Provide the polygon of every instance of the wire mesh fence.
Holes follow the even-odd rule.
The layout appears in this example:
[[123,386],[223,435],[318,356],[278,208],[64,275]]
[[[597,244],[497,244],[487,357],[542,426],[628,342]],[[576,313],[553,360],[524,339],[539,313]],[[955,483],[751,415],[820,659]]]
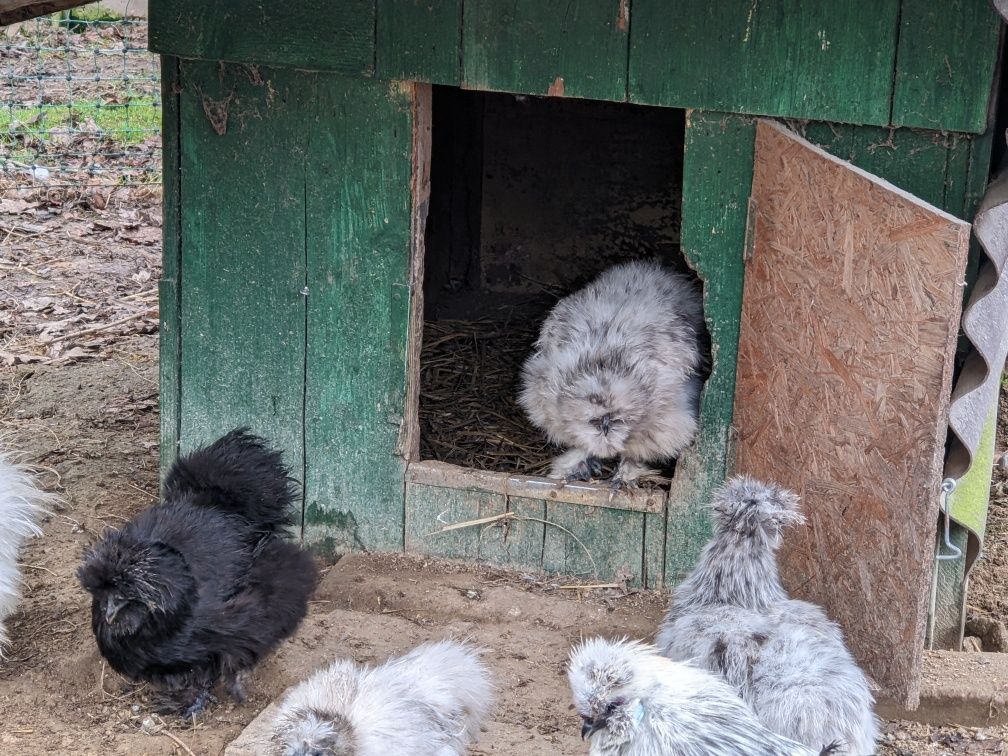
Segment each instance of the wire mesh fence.
[[147,51],[147,21],[132,15],[129,3],[118,2],[116,10],[98,3],[0,29],[0,191],[79,187],[109,187],[160,183],[161,162],[160,141],[161,110],[158,57]]

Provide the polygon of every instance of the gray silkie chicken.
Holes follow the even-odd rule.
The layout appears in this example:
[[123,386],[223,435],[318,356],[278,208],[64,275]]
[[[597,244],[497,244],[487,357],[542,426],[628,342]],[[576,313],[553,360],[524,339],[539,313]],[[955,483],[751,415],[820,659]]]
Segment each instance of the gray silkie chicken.
[[285,696],[274,721],[271,753],[281,756],[387,756],[394,753],[415,756],[465,756],[468,745],[475,742],[494,698],[490,676],[477,651],[467,645],[447,640],[420,646],[377,667],[360,666],[351,660],[340,660],[308,677]]
[[534,350],[523,366],[519,401],[533,424],[544,430],[551,442],[570,449],[554,460],[549,477],[585,481],[601,474],[601,460],[620,459],[612,482],[615,486],[632,485],[643,475],[650,474],[652,465],[673,459],[692,441],[697,429],[697,415],[703,360],[697,339],[703,328],[702,298],[697,286],[685,277],[666,270],[656,263],[632,262],[610,268],[585,287],[559,301],[544,322]]
[[575,707],[582,719],[582,737],[589,739],[589,756],[814,756],[833,752],[831,746],[813,749],[779,735],[764,727],[732,688],[710,672],[662,657],[656,648],[636,641],[595,638],[585,641],[571,652],[568,674]]
[[836,741],[839,752],[860,756],[874,753],[877,730],[870,685],[845,645],[841,631],[817,605],[789,598],[780,581],[776,558],[784,525],[804,520],[798,509],[798,497],[791,491],[744,476],[737,476],[716,492],[713,499],[714,536],[706,546],[694,571],[677,587],[655,643],[672,660],[689,661],[722,675],[752,708],[764,726],[784,736],[812,747]]
[[19,564],[19,555],[26,540],[41,533],[38,522],[44,512],[44,507],[55,499],[52,495],[41,491],[26,470],[0,455],[0,657],[9,643],[5,622],[15,612],[21,597],[22,576]]

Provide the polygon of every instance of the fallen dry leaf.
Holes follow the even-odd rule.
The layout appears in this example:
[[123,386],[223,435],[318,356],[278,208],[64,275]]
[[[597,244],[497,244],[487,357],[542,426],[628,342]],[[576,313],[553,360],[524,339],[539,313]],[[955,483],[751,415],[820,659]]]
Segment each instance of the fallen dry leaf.
[[27,212],[27,211],[38,207],[38,202],[34,203],[16,198],[0,199],[0,213],[8,213],[16,215]]
[[146,245],[155,245],[161,243],[161,229],[150,226],[143,226],[133,230],[121,230],[117,238],[139,244]]

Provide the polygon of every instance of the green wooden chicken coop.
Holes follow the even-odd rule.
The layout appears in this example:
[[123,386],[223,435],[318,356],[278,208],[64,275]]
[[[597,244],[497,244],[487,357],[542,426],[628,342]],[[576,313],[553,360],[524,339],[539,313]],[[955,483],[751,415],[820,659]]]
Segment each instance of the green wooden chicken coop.
[[[357,550],[402,550],[651,586],[673,585],[693,564],[710,531],[704,502],[733,469],[773,477],[803,493],[810,520],[785,543],[782,563],[791,591],[825,604],[882,687],[913,705],[924,641],[949,645],[957,635],[967,563],[982,535],[992,439],[962,472],[948,542],[968,553],[933,570],[942,548],[938,487],[944,475],[949,396],[969,342],[957,343],[961,307],[984,257],[976,243],[967,256],[968,225],[988,184],[996,128],[1001,18],[984,0],[843,2],[642,0],[306,0],[299,2],[161,0],[151,5],[150,47],[162,55],[164,107],[164,271],[160,287],[162,462],[238,424],[249,424],[281,446],[304,486],[303,538],[326,556]],[[702,397],[699,435],[662,486],[613,494],[605,485],[559,485],[542,477],[534,455],[548,453],[542,439],[519,437],[521,419],[513,398],[517,370],[548,304],[618,260],[655,256],[703,281],[711,366]]]

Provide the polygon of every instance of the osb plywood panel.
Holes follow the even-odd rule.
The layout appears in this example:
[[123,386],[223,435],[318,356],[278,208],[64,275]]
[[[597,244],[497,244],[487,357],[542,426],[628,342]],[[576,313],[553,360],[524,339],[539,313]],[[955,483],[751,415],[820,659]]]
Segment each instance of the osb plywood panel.
[[887,692],[916,707],[951,375],[969,233],[969,225],[826,153],[775,124],[761,121],[757,126],[753,186],[751,256],[746,265],[734,417],[739,434],[735,470],[782,483],[801,493],[809,523],[788,533],[780,557],[786,585],[794,596],[820,603],[842,626],[852,649],[867,671]]

